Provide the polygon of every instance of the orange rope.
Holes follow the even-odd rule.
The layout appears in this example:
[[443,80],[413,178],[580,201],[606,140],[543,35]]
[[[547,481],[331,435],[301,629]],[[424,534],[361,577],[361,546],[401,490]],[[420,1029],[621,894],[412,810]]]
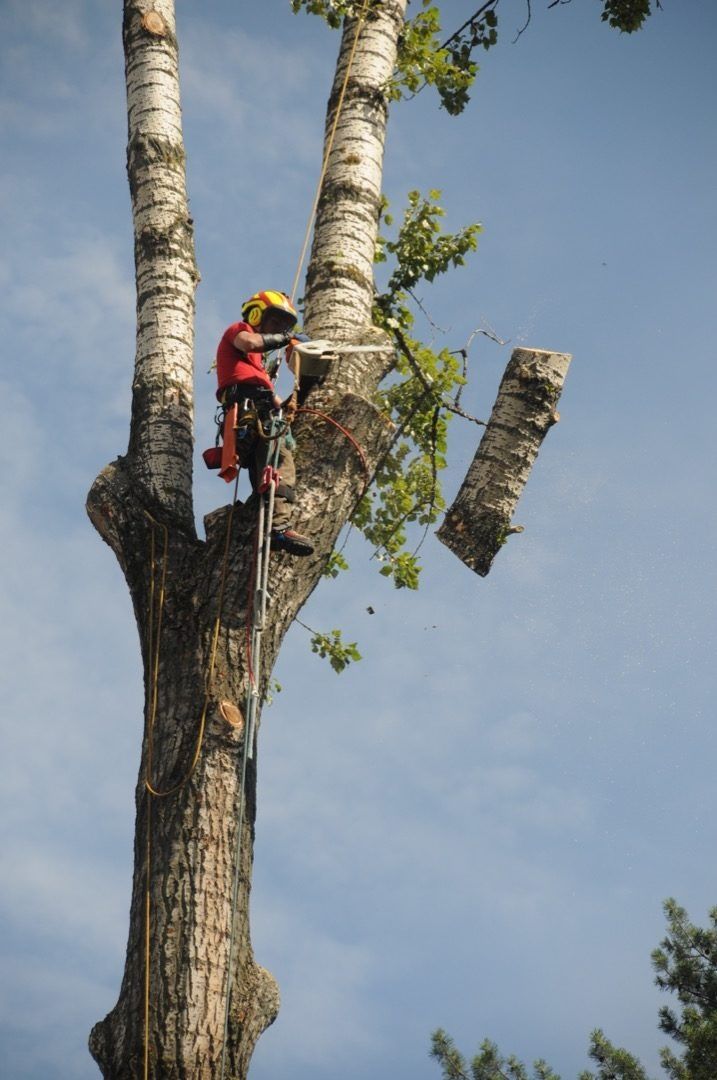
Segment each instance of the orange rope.
[[322,419],[336,428],[345,436],[355,449],[360,459],[365,477],[365,484],[364,493],[370,482],[370,472],[364,451],[352,434],[349,431],[330,416],[318,410],[305,407],[300,407],[296,412],[313,415]]

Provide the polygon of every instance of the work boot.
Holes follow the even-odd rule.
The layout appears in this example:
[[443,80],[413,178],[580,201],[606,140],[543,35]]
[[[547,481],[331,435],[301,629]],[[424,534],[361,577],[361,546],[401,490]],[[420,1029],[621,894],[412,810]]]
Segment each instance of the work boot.
[[279,551],[284,551],[290,554],[301,556],[307,556],[313,553],[314,548],[310,540],[301,534],[290,528],[272,530],[270,546],[272,550]]

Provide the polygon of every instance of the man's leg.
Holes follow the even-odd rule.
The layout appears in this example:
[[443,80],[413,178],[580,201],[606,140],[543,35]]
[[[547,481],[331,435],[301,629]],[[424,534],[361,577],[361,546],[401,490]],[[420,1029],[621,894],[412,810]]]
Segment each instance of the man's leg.
[[[272,550],[281,550],[294,555],[310,555],[313,551],[313,546],[308,538],[296,532],[290,525],[293,509],[296,474],[293,455],[281,438],[279,447],[277,468],[280,476],[279,484],[275,492],[271,544]],[[274,457],[274,442],[261,440],[254,453],[253,473],[255,490],[259,487],[264,468]]]
[[293,455],[286,446],[282,437],[280,442],[278,464],[278,471],[280,475],[280,480],[278,488],[275,494],[273,522],[273,528],[279,532],[289,527],[292,514],[292,509],[295,498],[295,489],[296,475]]

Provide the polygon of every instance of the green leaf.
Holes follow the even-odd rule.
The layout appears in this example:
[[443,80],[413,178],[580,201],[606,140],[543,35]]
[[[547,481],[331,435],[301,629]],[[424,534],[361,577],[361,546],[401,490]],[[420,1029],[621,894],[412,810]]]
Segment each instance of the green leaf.
[[[405,23],[398,45],[397,70],[388,88],[389,96],[394,99],[417,93],[427,85],[435,86],[442,105],[452,116],[462,112],[469,99],[469,92],[479,68],[471,57],[473,49],[480,45],[487,47],[496,24],[496,18],[492,6],[485,12],[479,13],[445,43],[440,44],[441,30],[440,13],[437,4],[424,3],[421,11]],[[490,14],[492,22],[486,21]]]
[[332,551],[323,570],[323,576],[334,578],[338,577],[339,573],[349,569],[349,565],[341,553],[336,551]]
[[358,650],[356,642],[346,643],[342,641],[341,630],[333,629],[327,634],[319,632],[314,632],[311,641],[312,652],[317,653],[321,658],[328,658],[333,670],[340,674],[353,661],[359,661],[362,657]]

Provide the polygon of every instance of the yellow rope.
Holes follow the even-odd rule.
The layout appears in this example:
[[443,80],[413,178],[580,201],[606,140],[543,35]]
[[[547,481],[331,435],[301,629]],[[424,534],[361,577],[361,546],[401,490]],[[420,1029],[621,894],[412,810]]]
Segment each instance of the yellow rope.
[[149,1080],[149,1017],[150,995],[150,944],[151,910],[150,875],[151,857],[151,816],[152,798],[148,790],[146,796],[146,854],[145,877],[145,943],[144,1004],[144,1059],[143,1072],[144,1080]]
[[345,75],[341,89],[334,119],[329,138],[324,152],[320,174],[311,210],[307,224],[302,248],[293,283],[290,298],[293,303],[305,257],[314,220],[338,124],[358,42],[370,0],[365,0],[358,18],[357,24]]

